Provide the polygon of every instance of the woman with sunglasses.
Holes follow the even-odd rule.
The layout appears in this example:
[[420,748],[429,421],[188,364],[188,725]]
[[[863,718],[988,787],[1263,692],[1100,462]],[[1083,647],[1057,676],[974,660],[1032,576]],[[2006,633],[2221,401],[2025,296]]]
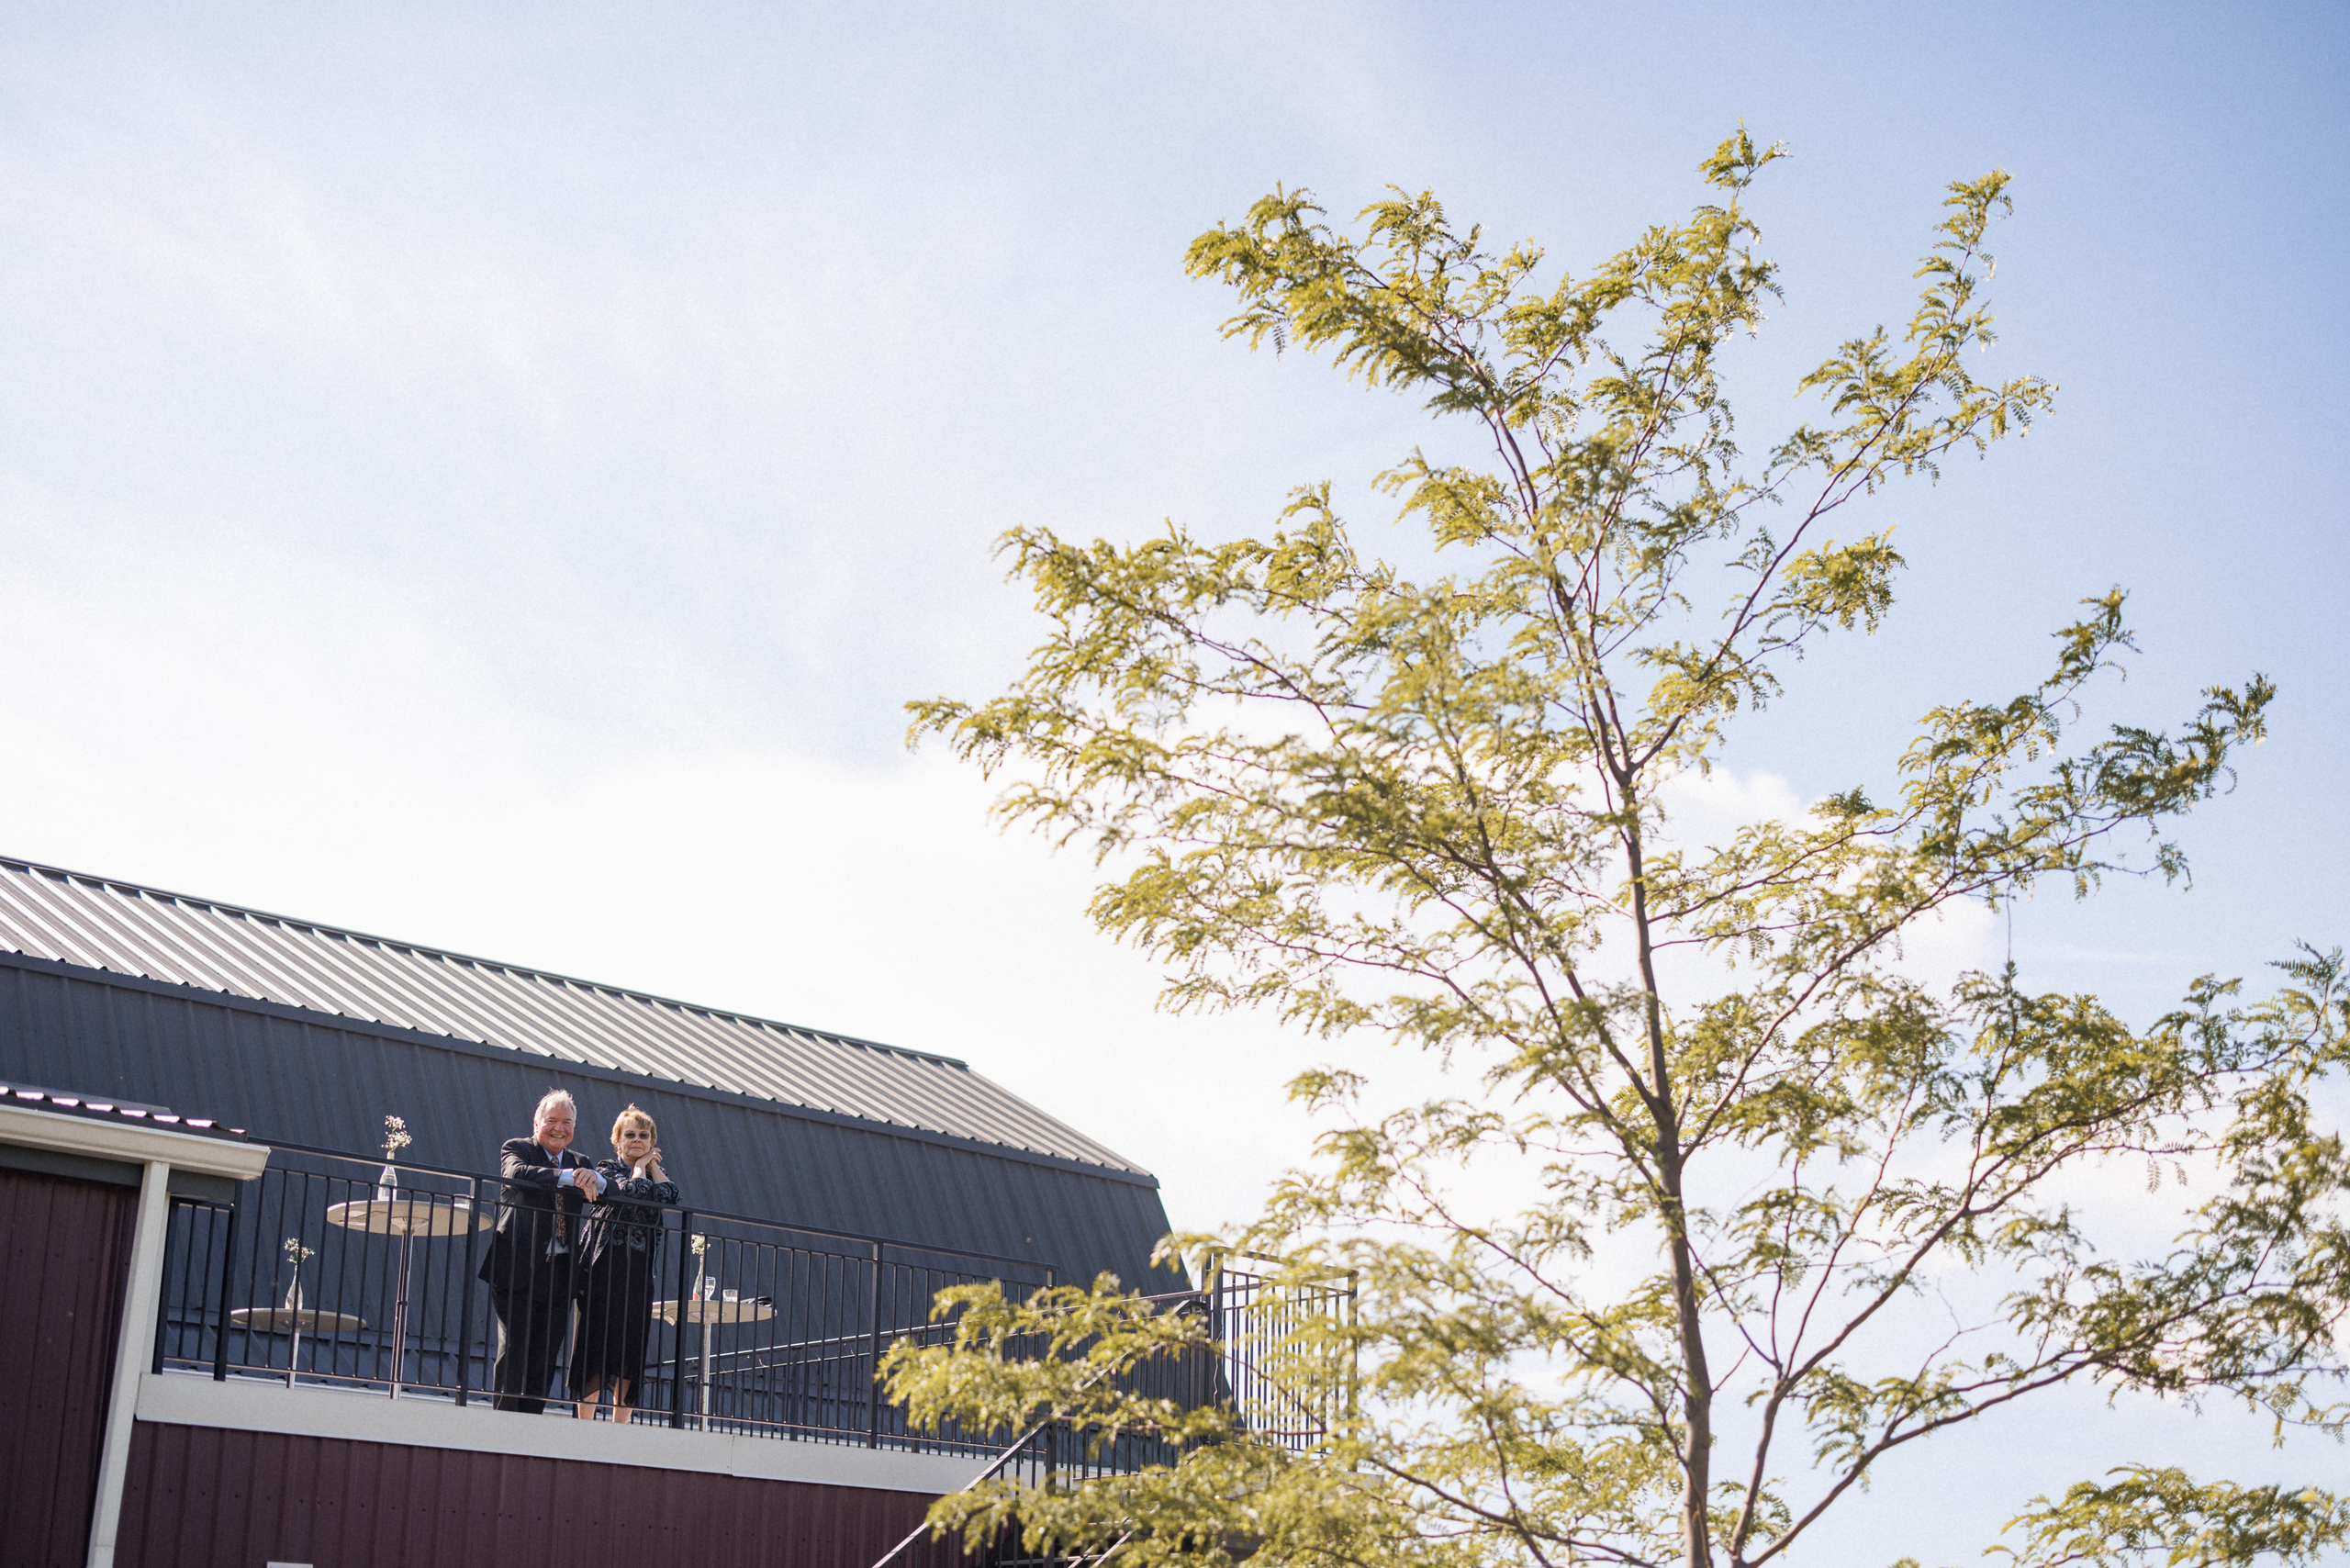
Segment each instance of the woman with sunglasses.
[[579,1312],[570,1361],[570,1383],[577,1417],[591,1419],[605,1391],[610,1391],[615,1422],[629,1423],[642,1380],[653,1300],[653,1284],[662,1233],[662,1207],[679,1203],[679,1191],[663,1170],[655,1125],[652,1116],[632,1103],[614,1122],[610,1136],[616,1158],[599,1161],[596,1170],[604,1185],[586,1229],[579,1277]]

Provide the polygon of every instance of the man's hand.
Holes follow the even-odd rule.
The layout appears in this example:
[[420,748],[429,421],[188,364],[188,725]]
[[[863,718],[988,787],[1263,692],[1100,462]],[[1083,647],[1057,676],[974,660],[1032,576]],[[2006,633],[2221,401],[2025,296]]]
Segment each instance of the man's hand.
[[593,1202],[599,1198],[602,1184],[600,1179],[593,1170],[576,1167],[571,1173],[574,1186],[581,1193],[585,1201]]

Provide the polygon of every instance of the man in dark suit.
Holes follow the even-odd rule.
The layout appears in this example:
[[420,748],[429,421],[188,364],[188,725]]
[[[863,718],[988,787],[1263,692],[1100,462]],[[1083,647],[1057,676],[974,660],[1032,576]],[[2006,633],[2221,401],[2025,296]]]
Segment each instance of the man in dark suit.
[[588,1163],[569,1152],[577,1113],[570,1094],[554,1089],[536,1107],[532,1137],[510,1139],[500,1147],[503,1201],[495,1236],[477,1274],[489,1287],[499,1336],[491,1378],[496,1409],[542,1414],[557,1354],[567,1334],[574,1271],[585,1207],[600,1194],[600,1181]]

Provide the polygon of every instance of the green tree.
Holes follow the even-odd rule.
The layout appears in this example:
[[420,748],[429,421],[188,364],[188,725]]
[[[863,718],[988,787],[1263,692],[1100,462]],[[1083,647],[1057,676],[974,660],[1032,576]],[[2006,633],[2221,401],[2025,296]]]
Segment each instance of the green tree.
[[[1360,1316],[1310,1325],[1288,1349],[1296,1376],[1360,1357],[1360,1416],[1315,1453],[1287,1454],[1225,1415],[1140,1399],[1108,1376],[1203,1331],[1120,1298],[1114,1281],[1022,1304],[966,1292],[955,1344],[893,1358],[894,1388],[923,1418],[1160,1431],[1184,1456],[1164,1471],[1042,1489],[1000,1484],[940,1505],[939,1520],[983,1529],[1017,1519],[1038,1550],[1110,1551],[1122,1562],[1759,1563],[1795,1560],[1817,1520],[1930,1436],[2066,1383],[2251,1402],[2288,1428],[2341,1429],[2333,1335],[2350,1294],[2344,1152],[2311,1102],[2344,1057],[2340,957],[2304,951],[2266,1001],[2208,978],[2143,1030],[2086,995],[2025,992],[2012,969],[1930,989],[1901,965],[1901,938],[1961,900],[2000,905],[2050,880],[2087,897],[2109,873],[2182,874],[2165,825],[2230,782],[2230,753],[2261,735],[2268,681],[2210,689],[2178,729],[2082,731],[2081,705],[2131,644],[2118,590],[2056,633],[2047,678],[2012,698],[1937,707],[1898,758],[1851,760],[1854,786],[1798,815],[1696,839],[1675,831],[1671,790],[1764,709],[1810,644],[1880,625],[1902,566],[1886,532],[1855,532],[1880,489],[2023,431],[2054,389],[2038,377],[1978,384],[1968,355],[1991,341],[1986,230],[2008,201],[2003,173],[1952,185],[1908,326],[1850,340],[1797,384],[1823,410],[1754,458],[1739,450],[1720,362],[1778,290],[1748,209],[1750,184],[1779,153],[1739,134],[1702,163],[1708,200],[1581,276],[1544,283],[1538,250],[1493,251],[1427,195],[1393,194],[1341,232],[1304,193],[1279,191],[1191,246],[1188,269],[1237,292],[1228,336],[1311,353],[1481,431],[1477,464],[1409,456],[1379,481],[1435,548],[1416,568],[1357,546],[1325,485],[1299,489],[1270,536],[1213,543],[1175,528],[1130,546],[1015,530],[1002,545],[1052,626],[1023,676],[992,701],[915,703],[915,726],[1007,779],[1002,813],[1109,857],[1094,918],[1167,963],[1173,1007],[1266,1006],[1318,1036],[1404,1041],[1444,1055],[1459,1093],[1394,1114],[1346,1115],[1361,1082],[1341,1065],[1296,1081],[1340,1125],[1233,1242],[1360,1278]],[[2048,1497],[1999,1501],[2022,1562],[2310,1561],[2350,1537],[2350,1506],[2332,1495],[2123,1467]],[[2099,1249],[2066,1181],[2116,1157],[2206,1170],[2218,1195],[2175,1199],[2176,1243],[2133,1261]],[[1460,1173],[1500,1167],[1517,1183],[1497,1215],[1467,1204]],[[1007,1346],[1058,1334],[1064,1358],[1021,1361]],[[1946,1292],[1973,1316],[1947,1333]]]

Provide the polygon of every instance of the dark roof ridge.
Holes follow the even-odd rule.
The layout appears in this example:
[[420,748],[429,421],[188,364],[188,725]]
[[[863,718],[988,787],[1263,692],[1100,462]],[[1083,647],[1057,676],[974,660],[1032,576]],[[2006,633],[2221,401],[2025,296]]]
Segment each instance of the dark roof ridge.
[[269,913],[212,898],[179,893],[121,879],[55,867],[20,857],[0,855],[0,867],[100,886],[142,897],[165,899],[247,919],[260,920],[487,969],[502,971],[744,1024],[754,1027],[811,1036],[855,1047],[929,1060],[968,1072],[967,1059],[692,1002],[522,965],[485,958],[420,944],[359,932],[317,921]]

